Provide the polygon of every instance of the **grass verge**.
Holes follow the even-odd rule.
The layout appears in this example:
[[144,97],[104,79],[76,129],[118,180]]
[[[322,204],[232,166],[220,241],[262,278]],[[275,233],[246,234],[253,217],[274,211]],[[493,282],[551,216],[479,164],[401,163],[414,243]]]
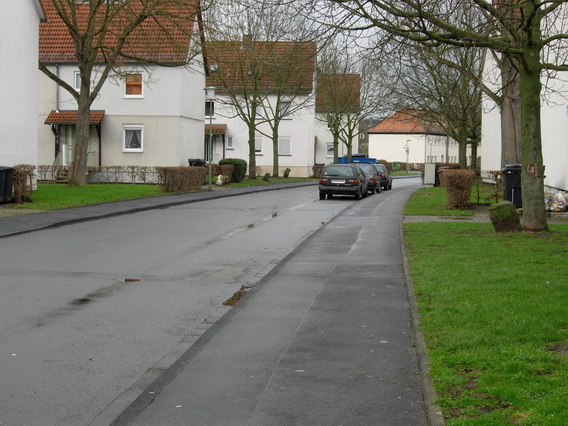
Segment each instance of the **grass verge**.
[[[32,195],[32,202],[20,204],[8,204],[3,207],[14,209],[27,209],[45,211],[51,211],[74,207],[143,198],[166,195],[157,185],[108,184],[91,184],[79,187],[75,187],[59,184],[38,184],[37,189]],[[253,179],[246,178],[242,182],[229,184],[228,187],[245,187],[283,183],[299,182],[309,180],[302,178],[295,178],[271,177],[269,181],[265,181],[261,178]]]
[[[568,225],[550,225],[552,232],[540,234],[516,233],[495,233],[490,223],[459,223],[409,223],[404,225],[405,241],[420,317],[420,328],[426,339],[431,376],[439,398],[438,403],[441,407],[448,425],[529,424],[562,425],[568,418],[568,284],[566,262],[568,255]],[[421,202],[420,197],[408,203]]]
[[[461,216],[465,217],[474,215],[473,209],[461,210],[449,209],[445,188],[439,187],[422,188],[413,194],[404,209],[404,215],[417,215],[452,216]],[[472,189],[472,194],[470,200],[471,206],[488,202],[486,200],[493,191],[491,186],[487,185],[481,185]],[[477,189],[477,188],[479,188],[479,195]],[[496,202],[495,200],[490,202]]]

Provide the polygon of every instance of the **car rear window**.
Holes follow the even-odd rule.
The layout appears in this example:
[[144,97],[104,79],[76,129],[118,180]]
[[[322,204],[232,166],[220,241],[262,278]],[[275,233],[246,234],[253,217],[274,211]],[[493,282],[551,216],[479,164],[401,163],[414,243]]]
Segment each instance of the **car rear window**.
[[350,167],[330,166],[325,169],[324,174],[324,175],[341,176],[353,176],[353,172],[351,168]]

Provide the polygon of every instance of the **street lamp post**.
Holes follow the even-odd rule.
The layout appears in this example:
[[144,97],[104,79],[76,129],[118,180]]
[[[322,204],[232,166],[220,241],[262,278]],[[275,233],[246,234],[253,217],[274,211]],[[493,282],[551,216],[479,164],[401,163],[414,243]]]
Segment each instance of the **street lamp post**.
[[213,186],[211,184],[212,180],[212,161],[213,139],[212,140],[213,133],[212,129],[213,107],[213,103],[215,99],[215,87],[209,86],[204,89],[206,94],[206,101],[209,101],[209,117],[210,121],[209,134],[209,139],[207,147],[208,165],[208,190],[211,191]]
[[406,173],[410,172],[409,171],[409,144],[410,140],[407,140],[406,144],[404,147],[406,154]]

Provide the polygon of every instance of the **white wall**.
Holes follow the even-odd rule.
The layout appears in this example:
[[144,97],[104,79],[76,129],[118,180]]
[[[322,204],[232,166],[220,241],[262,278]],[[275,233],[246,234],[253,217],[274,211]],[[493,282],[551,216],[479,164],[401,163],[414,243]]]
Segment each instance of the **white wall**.
[[20,0],[3,2],[3,9],[0,15],[0,54],[2,58],[0,62],[0,112],[2,132],[0,138],[0,166],[13,166],[19,164],[28,164],[37,165],[37,145],[38,131],[35,125],[38,111],[38,38],[39,21],[42,16],[37,2],[32,0]]
[[[333,155],[327,155],[327,143],[333,143],[333,136],[329,130],[327,124],[317,119],[315,123],[316,147],[316,163],[321,164],[328,164],[333,162],[334,156]],[[347,156],[347,147],[340,140],[338,147],[338,157]],[[352,143],[352,153],[354,154],[359,152],[359,140],[358,136],[354,136]]]
[[[91,106],[91,110],[105,110],[105,115],[102,122],[102,166],[130,165],[151,166],[169,166],[188,165],[187,158],[203,158],[204,121],[204,111],[205,97],[204,92],[205,78],[198,66],[177,68],[157,67],[145,68],[132,66],[128,71],[140,71],[143,75],[144,85],[142,98],[124,98],[124,82],[122,78],[112,77],[106,82],[97,98]],[[39,164],[52,164],[54,159],[54,136],[49,127],[43,123],[50,111],[57,109],[61,111],[78,109],[76,102],[69,92],[56,85],[46,76],[41,73],[41,111],[39,119]],[[144,152],[122,152],[123,138],[123,125],[143,125]],[[70,83],[74,82],[74,76],[78,69],[75,65],[61,65],[58,72],[61,78]]]
[[[279,164],[281,171],[287,168],[291,169],[291,176],[299,176],[306,177],[311,175],[314,162],[314,133],[315,119],[314,108],[310,105],[293,114],[291,118],[282,120],[279,127],[279,138],[290,138],[291,142],[290,155],[279,155]],[[223,105],[219,100],[215,104],[215,116],[212,124],[227,124],[226,136],[232,136],[234,148],[225,150],[225,158],[239,158],[249,162],[248,128],[240,118],[235,116],[233,107],[229,105]],[[262,138],[262,152],[256,154],[256,165],[261,168],[261,173],[272,173],[273,155],[272,141],[270,137],[257,132],[257,136]],[[216,163],[224,157],[219,137],[215,146],[213,161]],[[269,125],[265,123],[258,127],[269,136],[271,132]],[[271,96],[270,101],[275,101]]]
[[[545,186],[554,190],[568,190],[568,102],[558,92],[549,94],[546,102],[542,103],[541,120],[541,125],[543,160],[545,167]],[[500,112],[492,101],[485,100],[484,104],[482,122],[481,167],[482,172],[501,170],[501,135]],[[568,87],[561,82],[568,80],[568,73],[558,73],[558,79],[554,81],[549,80],[548,84],[552,84],[559,90],[564,90]]]
[[[448,162],[458,162],[459,156],[459,148],[457,142],[451,138],[445,136],[435,135],[413,134],[369,134],[369,156],[381,160],[385,160],[390,163],[395,162],[407,162],[407,157],[409,163]],[[407,143],[409,147],[408,158],[405,149]]]

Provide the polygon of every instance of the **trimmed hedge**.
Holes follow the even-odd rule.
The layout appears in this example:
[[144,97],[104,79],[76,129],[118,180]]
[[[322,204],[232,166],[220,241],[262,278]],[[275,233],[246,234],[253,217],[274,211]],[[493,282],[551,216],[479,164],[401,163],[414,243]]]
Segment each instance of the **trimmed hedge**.
[[245,160],[234,158],[227,158],[219,161],[219,165],[233,165],[234,167],[231,180],[233,182],[241,182],[245,178],[247,170],[247,163]]
[[450,208],[453,209],[467,209],[470,203],[469,202],[471,194],[471,190],[476,174],[474,171],[461,169],[448,169],[443,172],[445,184],[444,185]]
[[166,192],[175,193],[199,190],[204,183],[207,172],[207,168],[203,167],[157,167],[158,175],[158,184],[162,190]]

